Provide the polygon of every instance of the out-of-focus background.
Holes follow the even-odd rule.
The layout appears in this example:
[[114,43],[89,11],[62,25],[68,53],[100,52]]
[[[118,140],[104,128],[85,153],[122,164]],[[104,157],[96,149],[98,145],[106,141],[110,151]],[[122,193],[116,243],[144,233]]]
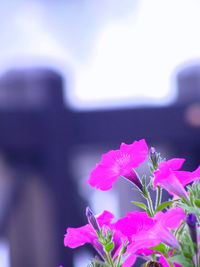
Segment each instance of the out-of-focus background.
[[[200,2],[196,0],[146,0],[72,0],[12,0],[1,1],[0,16],[0,161],[0,267],[55,267],[61,265],[68,267],[85,267],[93,252],[79,248],[76,252],[64,247],[63,239],[66,228],[70,226],[80,226],[86,223],[85,208],[89,204],[96,214],[107,208],[118,217],[133,209],[129,201],[141,198],[127,181],[119,180],[114,188],[108,192],[102,192],[93,189],[84,183],[92,169],[104,153],[111,149],[117,149],[121,142],[131,143],[135,140],[145,138],[149,146],[153,144],[166,158],[175,157],[185,157],[189,160],[185,165],[185,169],[194,169],[199,162],[200,148],[200,55]],[[144,165],[138,172],[145,171]]]

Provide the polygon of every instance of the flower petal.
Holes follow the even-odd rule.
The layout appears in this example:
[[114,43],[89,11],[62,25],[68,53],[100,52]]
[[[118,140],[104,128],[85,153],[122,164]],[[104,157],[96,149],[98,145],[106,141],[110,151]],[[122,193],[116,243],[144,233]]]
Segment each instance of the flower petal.
[[146,212],[135,211],[133,212],[127,213],[126,216],[118,220],[115,224],[115,228],[118,230],[129,239],[130,242],[133,234],[135,234],[140,231],[149,229],[150,228],[153,226],[153,219],[148,216]]
[[148,148],[146,143],[144,139],[136,141],[129,145],[122,143],[119,150],[112,150],[107,153],[102,155],[102,158],[100,162],[92,171],[89,178],[86,182],[92,186],[102,190],[107,190],[111,189],[113,185],[118,178],[118,177],[122,176],[126,177],[126,173],[130,176],[131,169],[138,167],[146,158],[148,154]]
[[95,240],[96,235],[92,227],[88,224],[79,228],[68,228],[64,238],[64,245],[69,247],[71,248],[75,248],[83,245],[86,243],[93,243],[94,238]]
[[165,227],[171,229],[177,228],[180,224],[181,221],[185,218],[185,214],[183,209],[178,207],[171,209],[166,212],[165,213],[161,212],[156,213],[155,217],[154,218]]
[[174,171],[174,172],[176,176],[183,186],[184,186],[196,180],[200,179],[200,165],[196,170],[192,172],[186,171]]
[[[64,238],[64,245],[73,248],[77,248],[75,247],[81,246],[86,243],[90,243],[94,245],[97,239],[97,236],[95,231],[91,225],[89,224],[85,224],[87,225],[77,228],[68,228]],[[100,214],[96,216],[96,218],[100,227],[101,227],[104,225],[110,226],[111,225],[111,221],[114,217],[114,215],[110,212],[105,210]]]
[[182,166],[185,161],[185,159],[183,158],[174,158],[172,159],[171,159],[165,162],[167,164],[170,169],[175,170],[179,170]]

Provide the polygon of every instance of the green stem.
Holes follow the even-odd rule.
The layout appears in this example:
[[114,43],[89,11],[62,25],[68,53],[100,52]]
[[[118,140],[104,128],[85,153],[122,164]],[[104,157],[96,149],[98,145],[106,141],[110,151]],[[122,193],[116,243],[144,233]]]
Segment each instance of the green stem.
[[174,235],[178,241],[180,238],[180,236],[184,229],[185,225],[185,224],[183,221],[176,230],[175,229]]
[[152,218],[154,215],[154,211],[152,202],[149,192],[147,192],[146,197],[145,195],[148,205],[148,207]]
[[110,255],[110,253],[106,253],[106,260],[108,264],[110,264],[111,267],[114,267],[114,264]]
[[197,242],[197,246],[196,259],[197,267],[200,267],[200,263],[199,250],[199,246]]
[[117,262],[116,267],[120,267],[121,259],[121,255],[119,255]]
[[195,266],[199,267],[199,262],[198,257],[199,259],[198,254],[196,254],[196,263],[197,265]]
[[159,186],[157,186],[156,191],[156,198],[155,209],[155,211],[160,204],[161,204],[162,194],[162,188]]

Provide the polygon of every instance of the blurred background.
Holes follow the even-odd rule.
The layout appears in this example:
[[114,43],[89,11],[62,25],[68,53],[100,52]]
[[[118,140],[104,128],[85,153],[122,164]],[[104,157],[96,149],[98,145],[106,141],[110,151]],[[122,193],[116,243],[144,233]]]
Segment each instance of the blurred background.
[[[119,180],[114,188],[107,193],[92,189],[84,183],[92,169],[104,153],[111,149],[117,149],[121,142],[129,143],[144,138],[167,158],[174,157],[187,157],[185,169],[192,170],[198,166],[200,151],[200,15],[200,0],[150,0],[104,0],[100,1],[90,0],[19,0],[1,1],[0,16],[1,20],[0,27],[1,40],[0,45],[0,267],[55,267],[61,265],[68,267],[82,267],[87,265],[88,258],[92,257],[92,251],[81,249],[74,251],[64,247],[63,240],[66,228],[70,226],[77,227],[86,223],[85,208],[89,204],[96,214],[105,209],[115,212],[116,218],[135,208],[129,202],[141,198],[126,181]],[[143,165],[139,172],[146,171]]]

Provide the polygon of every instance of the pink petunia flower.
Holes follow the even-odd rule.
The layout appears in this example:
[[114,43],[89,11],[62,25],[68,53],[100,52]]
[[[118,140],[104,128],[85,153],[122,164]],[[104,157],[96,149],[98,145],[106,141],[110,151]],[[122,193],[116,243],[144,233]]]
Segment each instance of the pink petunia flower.
[[[75,248],[84,245],[85,243],[89,243],[93,245],[93,246],[102,257],[104,254],[102,245],[98,242],[98,238],[96,232],[91,224],[87,224],[83,226],[78,228],[68,228],[64,238],[64,245],[69,247],[71,248]],[[100,228],[104,227],[105,230],[109,228],[112,231],[114,231],[113,237],[113,241],[115,245],[114,249],[112,253],[113,258],[122,247],[124,242],[128,240],[127,239],[126,237],[122,235],[122,233],[116,230],[112,221],[114,217],[114,216],[111,212],[107,211],[103,211],[100,215],[96,216],[96,219]]]
[[95,168],[92,171],[89,178],[86,182],[87,182],[93,187],[103,190],[107,190],[111,189],[113,185],[118,178],[118,177],[122,176],[129,180],[139,187],[142,191],[142,185],[136,173],[133,169],[138,167],[147,157],[148,153],[148,148],[146,143],[144,139],[136,141],[129,145],[122,143],[119,150],[112,150],[102,156],[101,162],[97,164]]
[[[180,223],[185,217],[184,211],[180,208],[176,208],[168,211],[164,213],[162,212],[157,213],[154,218],[148,216],[146,212],[136,211],[128,213],[126,216],[118,220],[115,224],[115,228],[120,231],[127,237],[130,243],[127,248],[127,259],[123,262],[123,267],[128,267],[132,266],[132,257],[136,258],[138,256],[145,257],[143,256],[148,256],[152,253],[157,251],[148,248],[158,245],[161,242],[165,243],[165,244],[175,248],[179,248],[178,242],[170,230],[178,227]],[[167,267],[169,265],[163,265]]]
[[185,160],[180,158],[175,158],[170,160],[161,162],[158,167],[158,170],[154,171],[154,179],[153,183],[155,188],[158,185],[162,187],[166,190],[171,194],[181,197],[188,198],[187,192],[184,188],[184,186],[193,181],[200,179],[200,166],[194,171],[193,172],[185,171],[178,171],[181,167]]
[[130,242],[128,246],[127,251],[131,254],[137,254],[139,250],[149,248],[157,245],[161,242],[171,247],[179,249],[178,243],[175,237],[170,231],[170,229],[173,229],[179,226],[180,223],[185,217],[184,211],[180,208],[174,208],[164,213],[162,212],[157,213],[155,217],[151,218],[144,212],[134,211],[136,212],[128,213],[125,217],[118,220],[115,224],[116,229],[122,232],[123,235],[126,235]]
[[[77,228],[67,228],[67,233],[65,234],[64,241],[64,245],[69,247],[71,248],[75,248],[83,245],[86,243],[91,243],[95,248],[97,244],[97,235],[94,229],[91,224],[85,224],[87,225]],[[114,216],[111,212],[107,211],[105,211],[96,217],[96,218],[99,225],[101,227],[104,225],[109,226]],[[99,250],[99,245],[98,248]]]
[[117,220],[115,223],[115,228],[120,231],[121,231],[122,234],[126,236],[130,243],[132,240],[132,236],[144,230],[145,231],[151,228],[154,224],[154,220],[150,217],[148,215],[146,212],[138,211],[134,211],[126,214],[126,216],[122,218]]

